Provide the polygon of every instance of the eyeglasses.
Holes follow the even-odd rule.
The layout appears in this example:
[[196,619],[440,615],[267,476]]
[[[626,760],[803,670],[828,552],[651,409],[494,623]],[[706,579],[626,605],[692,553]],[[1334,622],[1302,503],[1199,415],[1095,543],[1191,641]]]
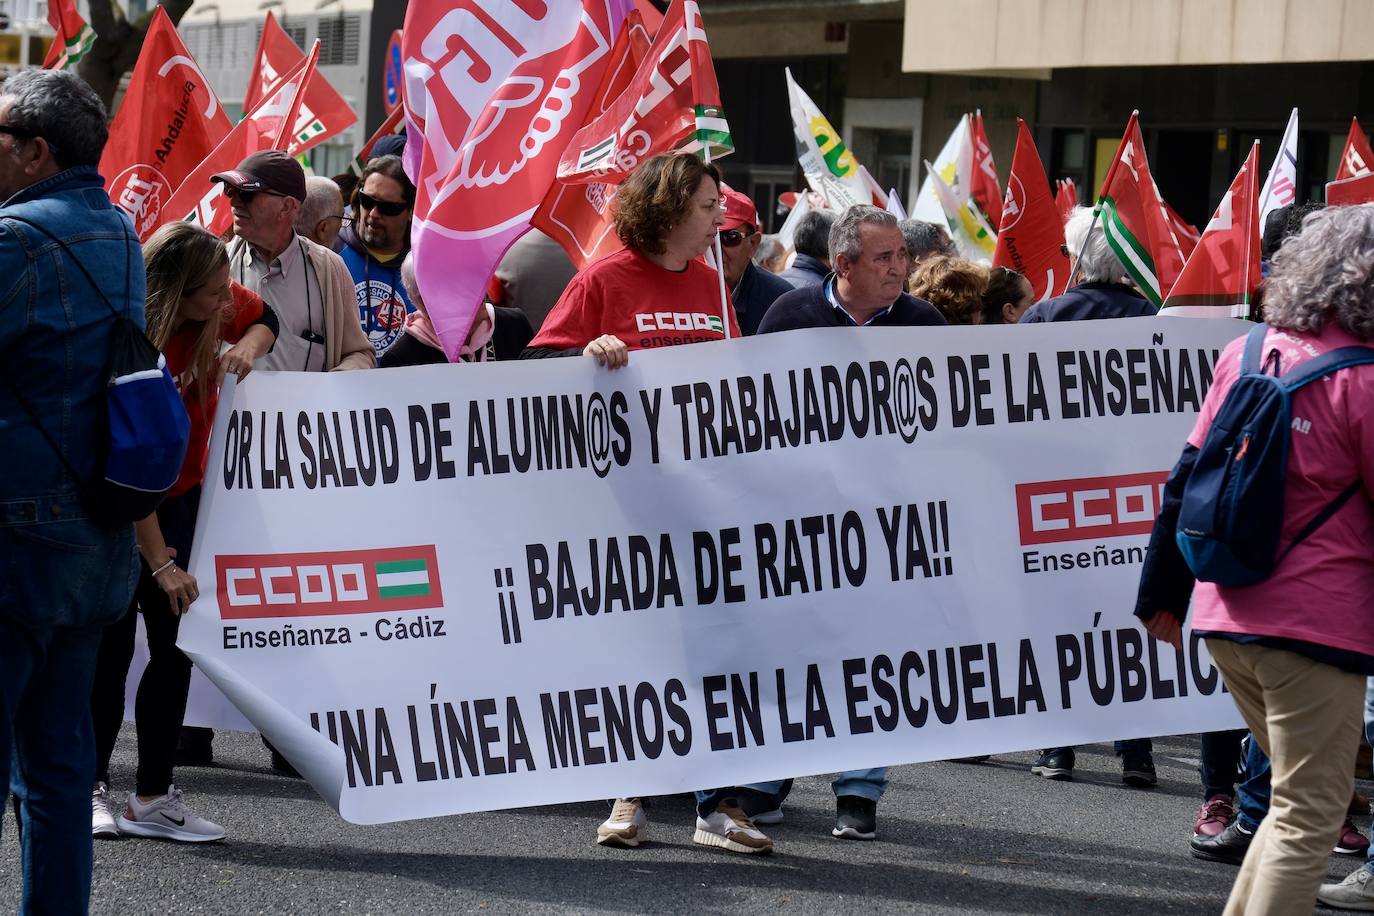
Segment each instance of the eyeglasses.
[[286,196],[277,192],[266,189],[241,189],[225,183],[224,194],[232,201],[236,199],[246,206],[251,205],[252,201],[260,194],[281,197]]
[[387,201],[377,199],[360,191],[357,194],[358,207],[362,209],[376,210],[385,216],[391,217],[398,216],[411,206],[403,201]]
[[731,248],[738,246],[752,233],[740,228],[735,229],[720,231],[719,236],[722,247]]

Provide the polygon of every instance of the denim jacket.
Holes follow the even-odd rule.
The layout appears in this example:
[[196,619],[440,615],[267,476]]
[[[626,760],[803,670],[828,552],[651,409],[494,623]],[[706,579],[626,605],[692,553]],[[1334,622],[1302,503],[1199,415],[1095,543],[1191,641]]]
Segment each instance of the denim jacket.
[[[44,227],[67,244],[118,312],[144,327],[145,277],[140,245],[127,215],[111,203],[95,166],[79,166],[33,184],[0,204],[0,370],[21,392],[79,477],[82,488],[96,478],[105,424],[105,396],[113,315],[78,267],[56,242],[37,230],[8,218],[16,215]],[[79,488],[10,388],[0,381],[0,525],[45,521],[80,511],[75,498]]]

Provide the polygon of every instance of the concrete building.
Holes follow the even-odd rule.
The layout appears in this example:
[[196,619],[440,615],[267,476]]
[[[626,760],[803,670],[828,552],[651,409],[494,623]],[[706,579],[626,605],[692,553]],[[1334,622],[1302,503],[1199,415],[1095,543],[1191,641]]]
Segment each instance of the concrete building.
[[1304,199],[1321,199],[1323,183],[1333,175],[1352,115],[1374,115],[1374,5],[1364,0],[843,0],[837,3],[804,0],[700,0],[738,153],[721,162],[728,180],[750,190],[762,210],[770,209],[779,189],[799,187],[782,71],[786,65],[842,132],[848,145],[885,187],[906,188],[904,199],[913,199],[922,158],[933,158],[962,113],[981,107],[1003,184],[1010,165],[1017,114],[1029,122],[1051,178],[1073,177],[1086,201],[1097,189],[1132,109],[1139,108],[1152,169],[1165,197],[1187,220],[1203,225],[1255,139],[1261,140],[1261,161],[1269,167],[1292,106],[1301,108],[1300,173]]

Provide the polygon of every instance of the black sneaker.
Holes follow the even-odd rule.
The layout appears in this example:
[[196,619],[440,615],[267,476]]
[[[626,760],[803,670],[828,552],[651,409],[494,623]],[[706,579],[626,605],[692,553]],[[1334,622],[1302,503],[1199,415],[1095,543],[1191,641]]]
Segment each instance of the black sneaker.
[[1031,769],[1032,773],[1052,780],[1071,781],[1075,760],[1074,750],[1068,748],[1055,748],[1044,750]]
[[1253,834],[1242,830],[1238,820],[1233,820],[1222,832],[1214,836],[1195,836],[1190,842],[1191,852],[1194,857],[1238,866],[1242,864],[1249,846],[1253,839]]
[[1150,753],[1127,753],[1122,756],[1122,782],[1129,786],[1141,788],[1154,787],[1157,783],[1157,776]]
[[876,802],[862,797],[846,795],[836,798],[837,816],[836,824],[832,832],[833,837],[860,840],[876,840]]

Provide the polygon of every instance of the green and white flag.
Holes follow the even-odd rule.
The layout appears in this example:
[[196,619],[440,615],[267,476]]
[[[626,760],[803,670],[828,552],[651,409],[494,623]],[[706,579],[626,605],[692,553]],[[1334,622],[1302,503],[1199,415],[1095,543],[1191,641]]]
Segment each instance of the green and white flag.
[[431,591],[432,585],[427,561],[423,558],[375,562],[374,567],[379,597],[387,599],[428,595]]

